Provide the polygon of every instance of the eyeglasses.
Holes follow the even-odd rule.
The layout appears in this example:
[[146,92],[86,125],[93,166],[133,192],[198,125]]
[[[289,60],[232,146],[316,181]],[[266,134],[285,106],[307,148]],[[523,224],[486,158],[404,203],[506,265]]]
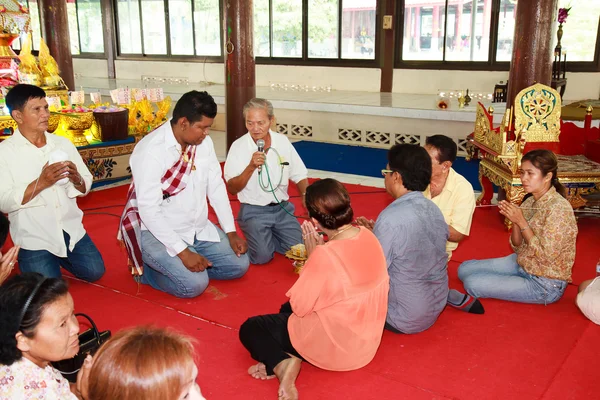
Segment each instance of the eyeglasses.
[[386,174],[396,172],[393,170],[387,169],[383,169],[381,170],[382,176],[384,176],[385,178]]

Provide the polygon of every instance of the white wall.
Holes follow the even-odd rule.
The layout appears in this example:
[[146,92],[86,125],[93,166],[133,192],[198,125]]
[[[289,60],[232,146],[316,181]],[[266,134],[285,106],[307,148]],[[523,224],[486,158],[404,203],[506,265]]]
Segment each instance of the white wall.
[[[375,92],[379,91],[381,74],[379,68],[316,67],[300,66],[256,65],[256,86],[268,86],[272,83],[287,84],[296,84],[312,86],[330,86],[335,90],[360,91]],[[508,71],[473,71],[394,69],[393,93],[436,94],[438,90],[469,89],[476,92],[491,92],[497,82],[508,80]],[[224,84],[224,65],[219,63],[197,63],[117,60],[115,64],[117,79],[141,79],[141,75],[189,78],[191,84],[201,82]],[[567,73],[568,84],[564,100],[596,99],[600,97],[600,73]],[[85,77],[107,77],[107,65],[105,60],[80,59],[73,59],[75,73]]]
[[439,90],[463,90],[470,89],[471,92],[493,93],[494,85],[502,81],[507,82],[509,73],[508,71],[474,71],[452,70],[427,70],[405,69],[395,69],[393,80],[393,92],[402,93],[437,94]]
[[80,75],[85,77],[100,78],[106,78],[108,75],[108,67],[107,60],[97,59],[91,59],[73,58],[73,67],[75,76]]

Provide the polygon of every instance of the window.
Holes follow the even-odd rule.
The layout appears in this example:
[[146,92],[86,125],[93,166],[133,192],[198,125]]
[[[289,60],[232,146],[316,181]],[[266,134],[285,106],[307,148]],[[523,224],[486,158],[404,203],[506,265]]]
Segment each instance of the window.
[[[563,25],[563,35],[561,41],[562,53],[567,53],[567,63],[572,62],[592,62],[595,58],[595,51],[598,46],[596,42],[599,26],[600,2],[596,1],[587,2],[581,1],[574,2],[567,0],[558,0],[559,8],[568,7],[572,7],[566,21]],[[555,34],[553,41],[553,48],[557,45],[557,38]],[[558,22],[556,28],[558,30]]]
[[101,5],[100,0],[67,0],[67,8],[71,54],[76,55],[84,53],[104,53],[104,43]]
[[513,36],[514,36],[515,23],[516,1],[514,0],[501,0],[500,3],[498,30],[498,37],[496,47],[496,61],[511,61],[512,57]]
[[435,0],[426,2],[411,0],[404,0],[404,20],[402,60],[456,61],[489,61],[489,45],[492,11],[492,0],[467,0],[456,3],[448,0]]
[[220,9],[220,0],[117,0],[117,16],[118,34],[120,54],[124,55],[175,56],[221,56]]
[[375,60],[376,0],[254,0],[254,51],[256,57],[297,59],[308,60],[330,59],[334,60],[345,59]]

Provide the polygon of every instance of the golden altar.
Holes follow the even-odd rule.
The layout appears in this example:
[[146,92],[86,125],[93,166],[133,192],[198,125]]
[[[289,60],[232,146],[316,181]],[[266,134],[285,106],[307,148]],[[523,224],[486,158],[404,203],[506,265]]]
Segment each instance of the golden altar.
[[[492,124],[493,109],[486,110],[482,104],[478,104],[474,131],[469,140],[470,155],[477,153],[480,160],[479,169],[479,179],[483,190],[477,201],[478,204],[490,204],[493,194],[493,184],[504,190],[507,200],[515,204],[520,204],[525,194],[520,181],[520,164],[523,154],[536,148],[546,148],[556,152],[559,147],[561,102],[559,94],[553,89],[545,85],[535,84],[519,92],[515,99],[515,117],[514,130],[511,129],[510,114],[506,114],[500,126],[495,129]],[[558,162],[558,179],[568,190],[568,199],[574,208],[584,207],[586,202],[581,196],[600,189],[600,164],[592,161],[582,155],[568,156],[557,154]],[[509,220],[505,219],[505,225],[509,228],[511,224]]]

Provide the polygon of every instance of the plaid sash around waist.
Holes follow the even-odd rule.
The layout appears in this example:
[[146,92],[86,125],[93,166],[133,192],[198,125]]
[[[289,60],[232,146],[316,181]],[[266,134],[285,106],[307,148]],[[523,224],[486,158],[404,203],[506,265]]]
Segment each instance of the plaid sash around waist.
[[[117,238],[124,243],[128,255],[130,268],[133,276],[141,276],[143,273],[143,265],[141,249],[141,224],[134,182],[132,182],[128,191],[127,200],[120,222]],[[161,179],[161,186],[164,199],[177,195],[186,188],[191,172],[195,169],[194,165],[196,146],[188,146],[185,153],[178,160],[165,174]]]

